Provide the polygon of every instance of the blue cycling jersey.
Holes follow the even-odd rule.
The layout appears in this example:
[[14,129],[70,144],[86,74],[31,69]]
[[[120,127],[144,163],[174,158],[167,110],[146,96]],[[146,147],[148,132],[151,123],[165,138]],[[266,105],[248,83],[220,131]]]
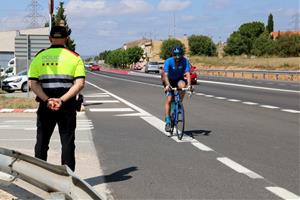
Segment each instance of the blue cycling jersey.
[[167,59],[164,64],[164,72],[168,74],[169,81],[170,80],[178,80],[183,79],[185,73],[190,71],[190,65],[188,60],[184,57],[181,59],[178,66],[176,66],[175,62],[175,58],[173,57],[171,57]]

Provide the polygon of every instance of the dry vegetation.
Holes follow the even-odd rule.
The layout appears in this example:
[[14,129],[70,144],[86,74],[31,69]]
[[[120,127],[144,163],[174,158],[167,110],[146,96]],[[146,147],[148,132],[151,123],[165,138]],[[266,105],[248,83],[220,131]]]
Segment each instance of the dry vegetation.
[[250,58],[239,56],[227,56],[222,58],[212,57],[207,57],[194,56],[190,57],[190,59],[193,64],[194,65],[201,68],[202,69],[243,69],[248,70],[252,69],[269,70],[300,70],[300,57],[278,58],[279,57],[269,58]]
[[38,104],[33,98],[29,98],[11,97],[7,97],[3,95],[0,95],[0,109],[5,108],[20,109],[24,109],[37,108]]

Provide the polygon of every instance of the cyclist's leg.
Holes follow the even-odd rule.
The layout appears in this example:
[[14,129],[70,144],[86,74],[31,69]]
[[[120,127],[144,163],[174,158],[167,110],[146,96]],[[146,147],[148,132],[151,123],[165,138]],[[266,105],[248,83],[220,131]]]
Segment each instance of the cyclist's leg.
[[[165,129],[168,133],[171,129],[171,119],[170,115],[171,105],[173,95],[173,91],[166,91],[166,96],[165,111],[165,115],[166,117],[165,119],[166,125],[165,124]],[[174,82],[172,81],[170,81],[171,86],[174,87]],[[177,83],[178,82],[175,82],[175,87]]]

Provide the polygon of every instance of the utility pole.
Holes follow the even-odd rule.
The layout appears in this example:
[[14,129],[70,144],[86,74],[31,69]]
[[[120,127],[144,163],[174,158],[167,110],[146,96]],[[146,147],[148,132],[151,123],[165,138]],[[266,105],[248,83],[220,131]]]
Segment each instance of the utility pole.
[[[31,3],[29,4],[27,9],[28,9],[30,13],[24,17],[30,22],[29,27],[33,28],[40,27],[41,27],[41,25],[40,21],[44,20],[45,22],[45,16],[42,15],[38,12],[42,10],[42,8],[38,1],[39,0],[31,0]],[[43,20],[40,20],[41,19]]]
[[292,17],[291,24],[295,27],[293,27],[295,31],[300,31],[299,27],[300,21],[299,17],[300,18],[299,12],[295,13]]
[[173,29],[174,28],[173,32],[174,30],[174,34],[173,36],[175,39],[176,26],[175,16],[175,12],[173,12],[173,17],[174,25]]

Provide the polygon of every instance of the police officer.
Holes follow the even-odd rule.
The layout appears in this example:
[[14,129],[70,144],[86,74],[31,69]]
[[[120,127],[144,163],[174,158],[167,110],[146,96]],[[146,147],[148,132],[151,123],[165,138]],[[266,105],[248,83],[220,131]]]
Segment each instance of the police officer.
[[39,52],[32,61],[28,73],[30,89],[36,94],[39,105],[37,113],[37,133],[35,149],[35,157],[47,161],[47,152],[49,148],[49,143],[56,124],[58,125],[62,149],[61,164],[66,164],[70,169],[75,170],[75,139],[76,117],[76,95],[83,89],[85,82],[85,71],[83,62],[78,54],[65,48],[66,43],[68,39],[68,32],[66,28],[61,26],[55,26],[51,28],[49,39],[51,43],[50,47]]

